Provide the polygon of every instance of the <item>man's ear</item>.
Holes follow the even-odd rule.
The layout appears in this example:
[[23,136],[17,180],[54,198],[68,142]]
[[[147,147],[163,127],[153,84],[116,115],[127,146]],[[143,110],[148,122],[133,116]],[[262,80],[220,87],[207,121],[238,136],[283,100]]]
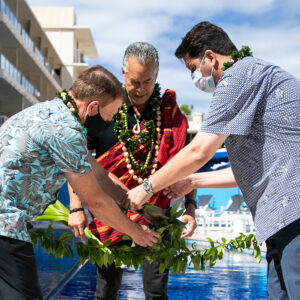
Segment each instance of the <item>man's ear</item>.
[[74,96],[72,90],[69,90],[68,93],[72,98],[73,100],[74,98]]
[[204,52],[205,57],[209,60],[212,65],[215,66],[217,62],[217,54],[213,51],[209,49]]
[[121,67],[121,68],[122,75],[125,83],[126,80],[125,75],[126,73],[123,67]]
[[125,73],[124,69],[122,65],[121,70],[123,77],[124,75],[126,72]]
[[87,113],[89,116],[93,116],[97,114],[99,110],[99,102],[96,100],[94,100],[90,102],[87,107]]

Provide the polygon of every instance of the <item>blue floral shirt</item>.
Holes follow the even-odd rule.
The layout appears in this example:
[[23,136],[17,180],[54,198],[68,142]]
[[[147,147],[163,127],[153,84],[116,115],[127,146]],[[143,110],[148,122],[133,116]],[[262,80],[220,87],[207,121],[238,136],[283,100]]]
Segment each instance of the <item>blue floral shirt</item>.
[[226,143],[229,159],[237,182],[243,194],[245,200],[253,216],[256,227],[257,237],[259,244],[300,217],[300,84],[298,80],[288,73],[277,66],[256,58],[248,57],[236,63],[223,73],[217,85],[209,110],[208,115],[202,126],[201,131],[220,134],[229,134]]
[[25,241],[30,241],[30,237],[27,231],[27,224],[43,212],[48,205],[56,201],[58,192],[65,181],[64,172],[77,173],[87,173],[91,172],[85,135],[80,124],[60,99],[56,99],[37,104],[26,109],[9,118],[0,128],[0,235]]

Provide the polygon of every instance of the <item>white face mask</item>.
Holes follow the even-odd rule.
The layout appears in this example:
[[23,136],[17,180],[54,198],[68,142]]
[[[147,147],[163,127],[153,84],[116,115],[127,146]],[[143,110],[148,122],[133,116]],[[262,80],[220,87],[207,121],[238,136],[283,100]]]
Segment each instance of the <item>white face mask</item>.
[[202,60],[201,59],[200,67],[193,72],[191,76],[194,83],[196,87],[205,92],[209,93],[213,93],[215,89],[215,85],[214,80],[212,74],[214,68],[212,68],[211,75],[208,77],[203,77],[203,76],[200,70],[202,64],[204,60],[205,56],[204,56]]

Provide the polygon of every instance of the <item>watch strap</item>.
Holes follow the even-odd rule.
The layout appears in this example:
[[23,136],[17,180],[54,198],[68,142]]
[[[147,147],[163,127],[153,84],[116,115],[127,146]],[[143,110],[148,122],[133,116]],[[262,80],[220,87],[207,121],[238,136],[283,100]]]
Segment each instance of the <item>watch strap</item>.
[[84,211],[84,208],[75,208],[71,210],[70,209],[70,214],[73,213],[80,211]]
[[185,208],[187,208],[188,204],[193,204],[197,210],[197,204],[196,200],[189,199],[185,201]]

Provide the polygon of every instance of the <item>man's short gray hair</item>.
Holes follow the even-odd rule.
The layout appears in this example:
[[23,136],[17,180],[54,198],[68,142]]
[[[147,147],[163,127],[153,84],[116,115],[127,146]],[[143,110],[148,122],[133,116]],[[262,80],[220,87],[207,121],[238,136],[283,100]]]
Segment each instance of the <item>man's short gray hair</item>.
[[148,43],[142,42],[136,42],[131,44],[130,44],[126,50],[123,59],[123,68],[124,72],[128,72],[128,61],[129,57],[133,57],[138,61],[141,63],[145,63],[153,61],[156,72],[159,68],[159,61],[158,52],[154,46]]

